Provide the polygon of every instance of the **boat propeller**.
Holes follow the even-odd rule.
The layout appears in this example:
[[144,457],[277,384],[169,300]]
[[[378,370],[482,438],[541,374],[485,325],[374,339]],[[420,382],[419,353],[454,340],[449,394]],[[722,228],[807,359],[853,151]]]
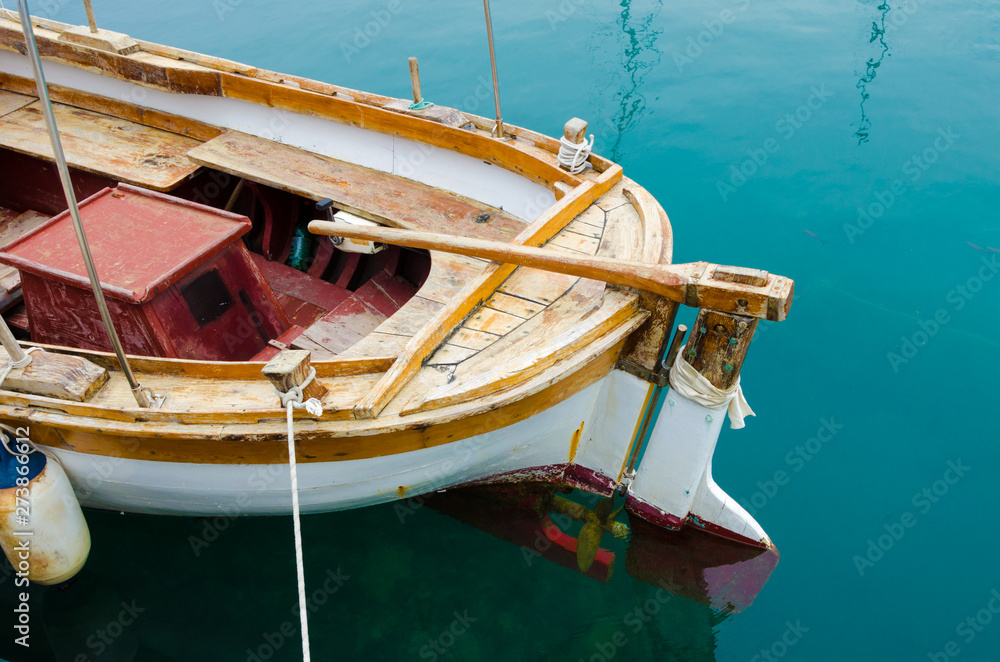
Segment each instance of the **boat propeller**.
[[605,499],[599,502],[593,510],[560,496],[553,496],[551,508],[583,524],[577,538],[577,560],[580,571],[586,573],[592,565],[598,552],[601,540],[606,531],[620,539],[628,539],[630,531],[626,524],[615,520],[624,507],[624,503],[617,510],[613,510],[614,498]]

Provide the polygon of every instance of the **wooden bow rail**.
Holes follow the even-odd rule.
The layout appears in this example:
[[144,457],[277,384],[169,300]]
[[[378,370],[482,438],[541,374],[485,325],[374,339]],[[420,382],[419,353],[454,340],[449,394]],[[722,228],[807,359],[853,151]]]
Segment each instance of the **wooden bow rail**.
[[579,256],[530,246],[392,228],[359,226],[325,221],[314,221],[309,224],[310,231],[315,234],[344,237],[447,252],[602,281],[612,284],[647,291],[688,306],[776,321],[784,320],[792,304],[794,280],[759,270],[717,265],[703,262],[673,265],[658,265],[618,260],[594,256]]

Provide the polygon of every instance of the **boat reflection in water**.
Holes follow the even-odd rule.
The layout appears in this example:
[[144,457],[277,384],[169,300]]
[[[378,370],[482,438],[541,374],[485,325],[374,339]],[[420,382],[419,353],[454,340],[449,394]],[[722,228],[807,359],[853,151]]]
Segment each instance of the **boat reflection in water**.
[[611,500],[600,500],[590,509],[582,503],[598,497],[574,491],[572,498],[583,497],[580,501],[572,501],[559,493],[558,488],[541,484],[519,484],[503,486],[475,486],[435,494],[423,500],[425,505],[520,547],[527,562],[537,556],[603,582],[609,581],[622,552],[613,550],[616,535],[626,528],[628,541],[624,569],[634,578],[725,614],[738,613],[750,606],[769,578],[779,559],[778,550],[752,547],[714,536],[691,526],[675,531],[667,531],[651,525],[636,517],[629,518],[627,528],[610,513],[610,517],[600,518],[601,510],[610,511]]

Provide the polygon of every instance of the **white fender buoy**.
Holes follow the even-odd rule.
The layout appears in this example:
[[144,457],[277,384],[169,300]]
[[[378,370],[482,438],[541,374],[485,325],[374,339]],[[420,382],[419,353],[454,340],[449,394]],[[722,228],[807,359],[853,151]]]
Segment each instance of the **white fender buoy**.
[[16,575],[17,586],[22,586],[21,577],[41,585],[59,584],[72,578],[81,570],[89,554],[91,543],[89,529],[68,477],[57,459],[38,450],[30,443],[25,428],[18,428],[15,437],[7,432],[0,432],[0,538],[0,544]]

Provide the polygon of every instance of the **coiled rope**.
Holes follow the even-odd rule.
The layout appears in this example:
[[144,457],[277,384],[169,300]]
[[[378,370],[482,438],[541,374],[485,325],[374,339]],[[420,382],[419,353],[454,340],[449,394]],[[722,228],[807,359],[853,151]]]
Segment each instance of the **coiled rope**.
[[286,409],[287,433],[293,514],[296,562],[303,656],[304,662],[311,661],[308,627],[301,528],[294,432],[294,420],[293,413],[295,409],[306,409],[308,413],[317,418],[322,415],[322,407],[319,400],[312,398],[303,403],[303,389],[311,383],[317,374],[313,367],[308,377],[301,385],[292,388],[286,392],[275,390]]
[[587,159],[591,152],[594,142],[594,134],[589,135],[589,142],[585,139],[580,143],[574,143],[570,141],[564,136],[560,138],[560,148],[558,154],[558,164],[573,174],[578,174],[584,170]]

